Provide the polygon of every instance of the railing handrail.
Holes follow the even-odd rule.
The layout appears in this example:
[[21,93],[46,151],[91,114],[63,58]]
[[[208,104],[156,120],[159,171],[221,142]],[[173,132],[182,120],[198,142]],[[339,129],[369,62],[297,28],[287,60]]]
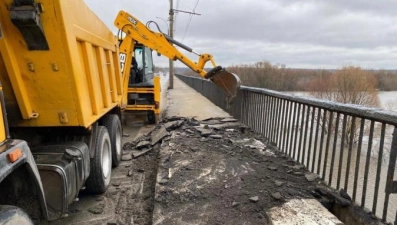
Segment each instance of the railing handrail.
[[[266,94],[273,97],[286,99],[295,102],[305,104],[309,104],[321,108],[332,111],[350,115],[362,117],[366,119],[375,120],[381,122],[385,122],[389,124],[397,126],[397,112],[385,110],[380,108],[368,107],[360,105],[342,103],[325,100],[317,99],[313,97],[295,96],[264,88],[258,88],[245,86],[241,86],[240,90],[245,91],[243,90]],[[201,78],[177,74],[178,76],[187,77],[195,79],[202,80],[206,82],[212,82]]]

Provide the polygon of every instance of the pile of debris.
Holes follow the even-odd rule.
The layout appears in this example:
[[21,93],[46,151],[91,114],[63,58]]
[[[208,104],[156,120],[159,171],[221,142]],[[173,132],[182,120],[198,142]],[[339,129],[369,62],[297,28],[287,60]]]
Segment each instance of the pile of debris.
[[[298,223],[313,222],[319,224],[325,223],[342,224],[339,220],[325,209],[321,204],[330,210],[334,204],[349,206],[350,202],[325,186],[316,175],[306,170],[304,166],[299,164],[282,153],[263,136],[252,131],[246,126],[231,118],[211,118],[201,121],[197,121],[193,118],[172,117],[165,119],[146,135],[131,143],[127,143],[124,148],[128,158],[137,158],[148,152],[155,146],[159,146],[158,167],[154,195],[153,224],[270,224],[270,220],[274,224],[282,224],[288,221],[291,213],[305,218]],[[307,207],[306,212],[302,207]]]
[[253,132],[247,127],[232,118],[211,118],[201,121],[197,121],[192,118],[171,117],[164,120],[151,132],[132,143],[128,143],[123,147],[129,155],[122,157],[133,158],[138,157],[148,152],[155,145],[161,143],[158,168],[156,182],[153,224],[172,224],[178,221],[188,224],[199,222],[210,224],[237,224],[245,222],[266,224],[268,220],[267,215],[267,210],[282,203],[290,198],[313,198],[311,191],[315,189],[318,179],[302,167],[278,152],[274,146],[269,145],[266,139],[260,135]]

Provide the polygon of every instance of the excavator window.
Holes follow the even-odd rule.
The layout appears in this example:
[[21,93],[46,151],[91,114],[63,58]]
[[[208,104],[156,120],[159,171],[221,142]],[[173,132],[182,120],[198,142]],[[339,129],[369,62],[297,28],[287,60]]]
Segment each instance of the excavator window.
[[[130,87],[137,86],[153,86],[153,81],[154,73],[153,69],[152,50],[146,47],[139,45],[137,45],[134,50],[134,58],[132,61],[129,84]],[[135,58],[135,63],[134,61]]]
[[137,62],[137,66],[138,66],[137,68],[141,70],[143,67],[142,68],[144,61],[143,63],[144,58],[141,56],[143,56],[142,52],[143,52],[142,48],[135,48],[134,55]]
[[145,48],[144,53],[145,61],[144,59],[145,65],[145,75],[152,74],[154,73],[153,68],[152,52],[149,48]]

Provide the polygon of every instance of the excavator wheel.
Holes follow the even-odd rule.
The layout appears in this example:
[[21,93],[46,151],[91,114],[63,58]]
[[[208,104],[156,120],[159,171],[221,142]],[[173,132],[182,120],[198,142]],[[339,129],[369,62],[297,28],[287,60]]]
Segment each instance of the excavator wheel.
[[148,111],[147,116],[147,120],[149,124],[156,124],[157,120],[156,121],[156,116],[154,112],[155,111]]

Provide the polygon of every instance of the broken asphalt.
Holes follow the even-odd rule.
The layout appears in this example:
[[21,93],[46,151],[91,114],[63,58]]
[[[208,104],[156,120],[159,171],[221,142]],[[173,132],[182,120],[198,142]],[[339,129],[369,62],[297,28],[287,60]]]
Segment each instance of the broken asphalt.
[[325,188],[315,174],[310,173],[303,167],[279,152],[276,147],[270,145],[264,137],[251,131],[250,128],[240,123],[208,100],[179,80],[175,78],[175,88],[169,91],[168,106],[165,119],[146,135],[125,146],[125,152],[135,158],[138,151],[147,152],[154,148],[158,148],[158,168],[155,182],[152,220],[151,224],[343,224],[325,208],[331,208],[333,204],[350,205],[350,201],[339,197],[328,197],[333,196],[330,191]]

